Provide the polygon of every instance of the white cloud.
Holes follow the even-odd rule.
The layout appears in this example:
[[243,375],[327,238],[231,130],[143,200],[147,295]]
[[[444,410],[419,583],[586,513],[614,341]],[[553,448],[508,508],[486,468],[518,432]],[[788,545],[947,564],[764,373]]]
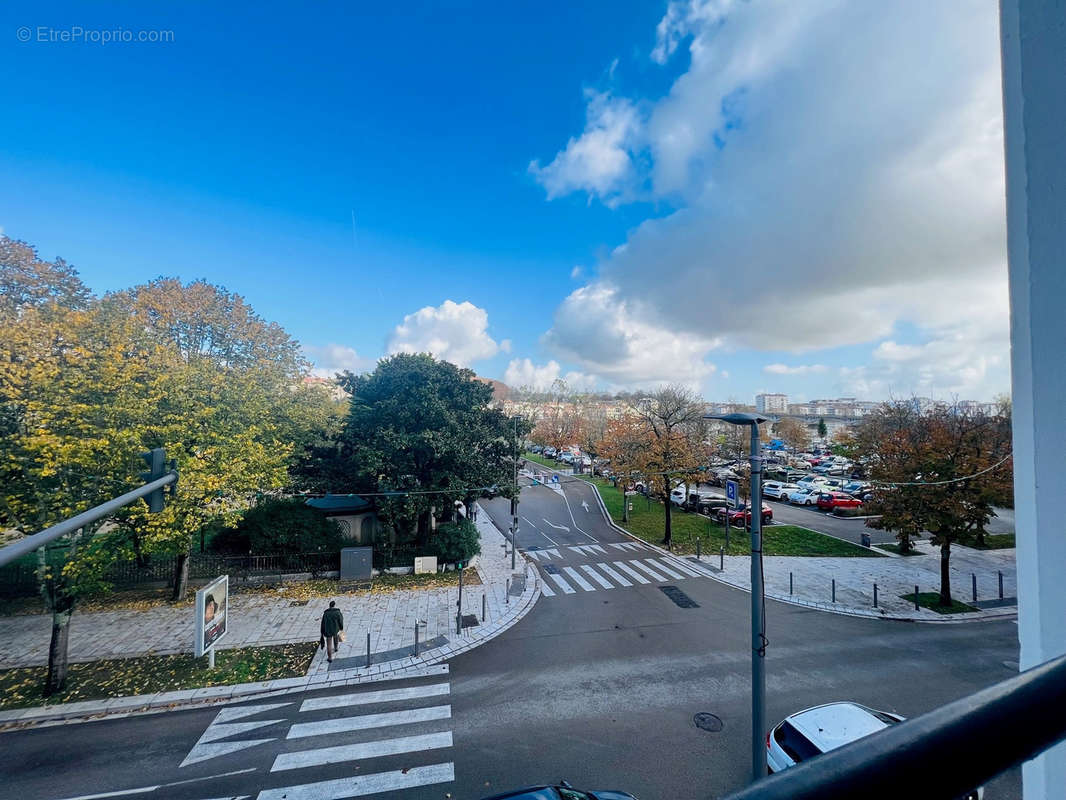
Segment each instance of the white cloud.
[[371,369],[376,362],[372,359],[361,357],[356,350],[350,347],[333,343],[322,346],[310,345],[302,345],[304,356],[315,365],[311,373],[318,377],[332,377],[337,373],[347,371],[357,374]]
[[542,167],[537,159],[529,164],[529,171],[546,190],[549,200],[575,191],[586,191],[608,202],[614,202],[627,188],[634,171],[630,153],[637,145],[634,137],[641,127],[636,105],[623,98],[614,98],[609,94],[587,90],[586,95],[588,103],[586,128],[580,137],[570,139],[564,150],[560,151],[548,165]]
[[529,358],[511,360],[507,368],[502,382],[514,388],[528,388],[541,391],[549,390],[556,380],[563,380],[569,388],[579,391],[587,391],[595,388],[597,381],[593,376],[574,371],[563,374],[560,364],[553,359],[542,365],[536,365]]
[[581,278],[583,274],[583,269],[580,265],[576,265],[571,269],[570,277],[575,280]]
[[467,301],[460,303],[447,300],[438,307],[427,306],[405,317],[402,323],[395,328],[386,348],[390,354],[427,352],[439,359],[446,360],[461,366],[469,366],[472,362],[494,356],[502,348],[487,334],[488,320],[487,312]]
[[812,374],[821,374],[828,371],[828,367],[820,364],[790,366],[779,363],[775,363],[763,366],[763,372],[771,374],[782,375],[796,375],[800,376]]
[[510,353],[512,349],[512,341],[509,339],[502,339],[499,344],[499,351],[506,353]]
[[[986,0],[948,4],[903,0],[892,4],[846,3],[839,0],[740,2],[694,0],[671,3],[659,26],[653,60],[665,62],[687,43],[689,63],[666,96],[652,102],[632,98],[629,105],[646,110],[627,134],[628,185],[681,208],[670,215],[642,223],[596,267],[599,278],[584,288],[589,296],[610,295],[612,303],[625,307],[627,323],[682,341],[721,342],[723,347],[800,352],[889,339],[902,323],[915,327],[919,340],[942,341],[946,330],[973,314],[962,296],[993,298],[987,312],[999,318],[1007,309],[1003,157],[997,7]],[[573,326],[566,313],[575,295],[563,303],[548,337],[558,353],[602,375],[615,368],[637,379],[659,373],[655,364],[637,365],[627,349],[605,355],[602,340],[618,334],[613,315],[603,314],[601,327]],[[1006,362],[988,361],[979,383],[1007,388]],[[570,181],[566,187],[604,196],[591,182]],[[613,197],[621,202],[631,197],[615,185]],[[887,347],[876,364],[892,363]]]

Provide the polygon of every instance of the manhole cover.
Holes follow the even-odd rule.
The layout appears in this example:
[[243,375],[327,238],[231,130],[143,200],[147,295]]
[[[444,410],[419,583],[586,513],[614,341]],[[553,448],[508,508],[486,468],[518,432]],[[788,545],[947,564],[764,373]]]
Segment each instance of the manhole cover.
[[723,721],[717,716],[708,712],[700,712],[694,715],[693,721],[697,728],[710,732],[719,732],[723,730]]
[[304,606],[308,605],[309,600],[295,600],[290,602],[290,607],[297,607]]
[[479,623],[477,616],[473,614],[463,614],[461,620],[462,618],[462,627],[464,628],[477,626]]

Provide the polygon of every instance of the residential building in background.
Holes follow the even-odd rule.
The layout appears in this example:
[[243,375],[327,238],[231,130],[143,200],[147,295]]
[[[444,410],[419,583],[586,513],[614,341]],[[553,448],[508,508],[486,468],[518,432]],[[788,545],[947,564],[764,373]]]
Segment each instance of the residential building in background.
[[788,397],[786,394],[772,393],[760,393],[755,396],[755,401],[756,411],[760,413],[781,414],[788,412]]

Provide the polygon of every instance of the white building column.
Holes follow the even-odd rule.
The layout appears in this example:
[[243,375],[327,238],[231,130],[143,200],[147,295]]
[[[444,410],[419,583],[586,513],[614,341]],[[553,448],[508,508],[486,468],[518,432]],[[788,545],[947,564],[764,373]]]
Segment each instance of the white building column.
[[[1015,490],[1019,611],[1020,665],[1024,669],[1066,652],[1066,535],[1061,522],[1066,493],[1066,275],[1066,45],[1066,8],[1060,0],[1002,0],[1001,7],[1009,271],[1010,281]],[[1024,796],[1028,800],[1059,800],[1066,797],[1066,747],[1063,743],[1023,767]]]

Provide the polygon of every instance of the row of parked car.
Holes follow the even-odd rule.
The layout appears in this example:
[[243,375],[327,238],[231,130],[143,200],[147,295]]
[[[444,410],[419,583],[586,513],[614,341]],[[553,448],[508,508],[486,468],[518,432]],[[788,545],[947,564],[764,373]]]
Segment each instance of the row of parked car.
[[529,451],[535,454],[542,454],[546,457],[555,459],[561,462],[573,465],[580,464],[581,466],[588,467],[592,466],[592,461],[588,456],[580,454],[576,455],[569,450],[563,449],[558,450],[552,446],[543,447],[539,445],[533,445]]
[[864,481],[835,479],[816,475],[808,475],[794,482],[770,481],[764,482],[762,489],[764,496],[781,501],[786,501],[797,505],[814,506],[826,511],[832,511],[838,508],[858,508],[873,496],[872,486]]

